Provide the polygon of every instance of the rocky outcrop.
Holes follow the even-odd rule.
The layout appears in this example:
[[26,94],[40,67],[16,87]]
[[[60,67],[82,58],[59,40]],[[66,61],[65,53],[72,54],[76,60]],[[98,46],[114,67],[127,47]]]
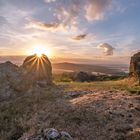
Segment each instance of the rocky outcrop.
[[70,135],[70,134],[64,131],[58,132],[59,131],[53,128],[49,128],[51,129],[43,129],[41,130],[36,134],[28,138],[21,138],[18,140],[73,140],[73,139]]
[[15,91],[20,92],[27,91],[31,87],[35,85],[37,85],[41,87],[44,87],[52,83],[52,69],[51,64],[49,60],[46,55],[42,55],[40,58],[35,55],[33,55],[26,58],[22,66],[20,67],[14,64],[9,61],[0,64],[0,100],[4,100],[9,97],[15,93]]
[[130,71],[129,75],[132,77],[137,78],[135,79],[139,80],[140,83],[140,52],[139,52],[135,54],[131,57],[131,58],[129,71]]
[[0,82],[2,82],[2,83],[11,81],[15,78],[19,76],[19,67],[13,64],[9,61],[8,61],[4,63],[1,63],[0,66]]
[[35,53],[35,55],[28,56],[24,61],[22,67],[22,69],[24,73],[28,78],[33,80],[34,81],[45,81],[47,85],[48,84],[51,84],[52,82],[52,68],[51,63],[46,55],[43,54],[41,57],[38,57]]
[[24,91],[28,89],[29,89],[30,85],[31,85],[31,81],[27,80],[26,81],[26,77],[24,77],[24,75],[18,66],[14,64],[9,61],[8,61],[4,63],[1,63],[0,66],[0,101],[2,101],[11,97],[12,95],[13,97],[15,93],[20,91]]

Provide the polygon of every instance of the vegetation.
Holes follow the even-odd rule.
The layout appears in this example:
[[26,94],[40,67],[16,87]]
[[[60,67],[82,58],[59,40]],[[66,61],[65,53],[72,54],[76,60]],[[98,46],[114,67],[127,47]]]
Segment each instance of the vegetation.
[[55,82],[86,82],[101,81],[105,81],[116,80],[120,80],[125,78],[127,76],[125,75],[102,75],[98,74],[100,75],[95,75],[91,73],[87,72],[79,71],[81,72],[73,72],[69,73],[65,72],[61,74],[54,74],[54,78],[53,76]]
[[[61,97],[61,91],[55,86],[51,87],[49,87],[42,89],[38,88],[34,88],[29,92],[20,94],[20,97],[17,93],[16,97],[14,97],[8,100],[9,101],[1,102],[0,105],[0,134],[1,140],[16,140],[22,136],[24,132],[28,131],[29,127],[28,121],[36,116],[36,111],[40,109],[43,105],[43,104],[47,104],[49,102],[55,102],[56,99],[60,97]],[[34,126],[37,127],[39,126]]]
[[[103,125],[99,122],[104,120],[98,120],[98,115],[93,113],[93,111],[88,111],[85,107],[81,106],[75,106],[73,111],[73,108],[68,101],[64,99],[64,93],[75,91],[100,91],[98,92],[104,91],[111,92],[116,91],[120,92],[124,91],[128,91],[131,93],[140,94],[140,87],[135,84],[132,84],[131,80],[126,80],[128,79],[123,80],[113,81],[107,81],[85,82],[74,82],[71,80],[68,81],[69,76],[65,75],[61,76],[63,82],[56,82],[55,80],[55,84],[51,87],[43,88],[35,87],[26,93],[18,93],[17,96],[10,99],[6,101],[0,103],[0,113],[1,111],[0,120],[0,136],[2,140],[15,140],[17,139],[27,132],[32,134],[43,126],[48,127],[54,127],[58,129],[65,129],[69,132],[78,137],[81,137],[73,130],[76,130],[77,126],[86,123],[87,128],[91,128],[88,126],[89,122],[93,122],[100,123],[97,125]],[[93,128],[90,129],[91,133]],[[86,116],[84,115],[86,111]],[[70,124],[70,128],[68,127]]]
[[[135,83],[132,84],[128,79],[122,79],[124,80],[108,81],[103,81],[87,82],[72,82],[67,85],[69,85],[68,87],[68,91],[69,89],[72,90],[82,90],[80,91],[85,90],[117,90],[121,91],[123,90],[127,91],[131,93],[135,93],[140,94],[140,86],[139,86]],[[61,84],[65,84],[63,85],[67,84],[65,82],[61,82]]]

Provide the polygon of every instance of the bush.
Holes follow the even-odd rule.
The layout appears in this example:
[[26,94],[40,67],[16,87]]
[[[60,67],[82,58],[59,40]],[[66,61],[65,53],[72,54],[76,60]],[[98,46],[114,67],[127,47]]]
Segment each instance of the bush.
[[76,74],[74,80],[75,78],[75,81],[85,82],[86,81],[90,81],[90,76],[85,72],[81,72],[83,71],[80,72]]
[[123,75],[125,76],[113,75],[112,76],[106,75],[94,75],[94,74],[82,71],[78,72],[76,72],[66,73],[67,72],[60,74],[55,74],[53,79],[54,79],[55,82],[73,82],[71,81],[85,82],[100,81],[105,81],[116,80],[120,80],[125,78],[127,76]]
[[96,80],[96,76],[90,73],[85,72],[81,71],[77,73],[76,73],[73,79],[73,81],[86,82],[95,81]]

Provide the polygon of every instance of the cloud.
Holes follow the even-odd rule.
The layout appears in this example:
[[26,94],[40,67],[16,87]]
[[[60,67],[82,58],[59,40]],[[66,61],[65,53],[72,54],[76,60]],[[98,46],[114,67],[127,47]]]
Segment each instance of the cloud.
[[99,20],[103,19],[106,12],[111,6],[113,4],[112,0],[72,0],[43,0],[46,2],[47,6],[51,7],[51,9],[49,15],[50,16],[52,16],[53,23],[52,21],[48,21],[48,23],[44,23],[41,21],[32,21],[30,22],[28,27],[37,28],[37,29],[46,30],[53,30],[53,31],[58,29],[58,30],[60,29],[64,31],[77,31],[80,23],[82,19],[86,19],[88,21],[92,21]]
[[112,0],[86,0],[88,1],[86,7],[85,5],[86,15],[85,16],[88,21],[99,20],[103,19],[105,12],[109,7],[111,4]]
[[43,30],[54,29],[58,27],[60,25],[57,23],[47,23],[35,20],[30,20],[28,25],[25,27],[30,28],[34,28]]
[[69,27],[70,28],[74,26],[75,28],[80,23],[80,19],[81,17],[86,19],[88,21],[100,20],[103,19],[104,15],[106,11],[110,6],[112,4],[112,0],[78,0],[45,0],[46,3],[51,3],[55,5],[54,8],[55,6],[54,14],[58,23],[65,27]]
[[57,1],[55,0],[45,0],[45,2],[49,3]]
[[72,38],[72,39],[77,40],[81,40],[86,38],[87,34],[82,34],[78,35]]
[[55,14],[54,14],[56,18],[56,20],[60,25],[68,30],[72,29],[77,30],[77,29],[79,22],[80,6],[80,2],[77,0],[75,0],[70,3],[69,4],[66,2],[69,6],[66,6],[62,4],[62,6],[58,8],[57,9],[55,12]]
[[35,29],[45,31],[58,32],[56,31],[62,32],[66,32],[66,27],[61,24],[62,23],[56,22],[51,22],[49,23],[38,20],[32,19],[29,18],[27,24],[25,25],[25,29]]
[[96,47],[98,48],[102,48],[104,51],[103,52],[106,56],[113,55],[113,50],[116,48],[113,48],[110,44],[106,43],[102,43],[104,44],[100,44]]

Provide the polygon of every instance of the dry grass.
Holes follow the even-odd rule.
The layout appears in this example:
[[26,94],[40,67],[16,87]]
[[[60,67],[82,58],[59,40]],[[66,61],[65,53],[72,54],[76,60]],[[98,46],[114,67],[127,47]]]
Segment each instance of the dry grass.
[[98,81],[94,82],[85,82],[83,83],[79,82],[75,82],[67,83],[63,82],[59,83],[62,85],[66,85],[64,86],[68,85],[68,88],[66,89],[67,91],[72,90],[82,90],[80,91],[85,90],[118,90],[122,91],[123,90],[127,91],[131,93],[135,93],[140,94],[140,86],[137,85],[135,81],[135,84],[134,81],[130,79],[123,79],[125,80],[111,81],[102,81],[96,82]]
[[[139,95],[134,94],[130,94],[126,91],[136,88],[140,92],[140,87],[133,85],[128,84],[125,80],[121,81],[96,82],[88,83],[79,83],[75,82],[71,83],[57,83],[53,87],[43,88],[34,88],[27,92],[23,93],[19,93],[20,95],[7,101],[0,103],[0,140],[15,140],[22,136],[29,136],[31,135],[41,128],[44,127],[50,128],[51,127],[55,128],[59,130],[64,130],[69,132],[73,136],[75,140],[88,140],[95,139],[102,140],[107,138],[111,139],[112,138],[119,140],[119,138],[125,139],[130,138],[136,140],[139,138],[135,133],[139,133],[139,131],[135,132],[131,129],[137,130],[140,123],[138,119],[140,106],[139,107],[137,103],[139,99]],[[78,96],[75,98],[66,98],[67,93],[72,91],[86,91],[88,94]],[[134,114],[133,119],[131,117],[129,120],[129,115],[131,115]],[[119,132],[122,128],[124,132]],[[136,125],[131,124],[132,122]],[[128,127],[124,129],[123,127]],[[115,112],[113,111],[118,110]]]
[[45,105],[47,101],[48,102],[55,102],[56,99],[61,97],[62,96],[59,89],[55,86],[51,87],[49,87],[45,89],[35,88],[27,92],[23,93],[17,93],[21,95],[19,96],[18,94],[17,97],[8,100],[8,101],[0,103],[0,135],[2,140],[15,140],[20,137],[21,137],[21,135],[29,129],[28,126],[28,120],[32,118],[37,111],[40,110],[44,103]]

